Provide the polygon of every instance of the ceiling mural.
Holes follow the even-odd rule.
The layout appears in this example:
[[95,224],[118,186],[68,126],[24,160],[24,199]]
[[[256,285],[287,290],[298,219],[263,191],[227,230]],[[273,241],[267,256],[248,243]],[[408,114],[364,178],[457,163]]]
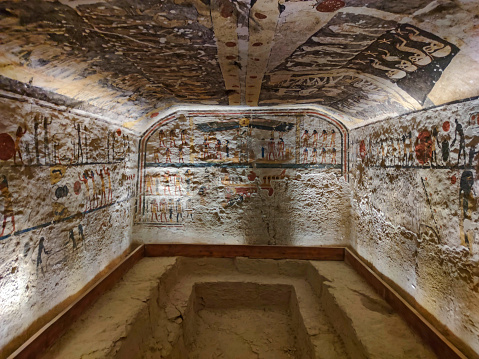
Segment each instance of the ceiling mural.
[[479,5],[469,1],[400,0],[327,0],[305,1],[283,0],[67,0],[56,1],[37,0],[33,1],[0,1],[0,85],[2,89],[30,95],[71,107],[107,116],[122,124],[135,128],[132,121],[179,104],[206,105],[258,106],[313,104],[329,108],[356,121],[375,120],[478,95],[479,67],[479,17]]
[[112,112],[134,117],[160,103],[193,102],[198,103],[227,104],[223,79],[218,65],[216,43],[211,22],[209,6],[195,1],[178,4],[171,0],[161,1],[138,1],[119,0],[110,2],[82,1],[49,2],[45,1],[0,2],[2,36],[2,62],[5,67],[1,72],[3,76],[29,83],[34,86],[61,94]]
[[373,118],[380,112],[395,114],[410,110],[418,109],[426,103],[427,96],[453,58],[459,51],[458,47],[432,34],[409,24],[398,24],[392,21],[385,21],[370,16],[356,15],[346,16],[337,14],[329,23],[311,37],[290,56],[265,76],[261,100],[265,104],[276,104],[280,100],[292,103],[320,103],[337,109],[363,119]]

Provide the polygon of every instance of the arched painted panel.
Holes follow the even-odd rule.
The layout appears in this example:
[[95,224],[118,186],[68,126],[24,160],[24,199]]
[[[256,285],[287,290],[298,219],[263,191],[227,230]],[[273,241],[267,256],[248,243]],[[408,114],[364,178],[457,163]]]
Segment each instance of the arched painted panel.
[[[145,132],[140,142],[138,195],[135,223],[142,226],[186,229],[198,227],[199,212],[205,221],[212,220],[214,210],[238,214],[242,206],[250,207],[260,198],[265,197],[264,207],[280,199],[288,192],[285,188],[292,180],[299,189],[308,182],[300,177],[321,174],[331,177],[336,181],[347,176],[348,166],[347,148],[348,134],[346,127],[330,115],[314,110],[296,110],[214,111],[179,111],[158,121]],[[255,203],[255,211],[263,205]]]

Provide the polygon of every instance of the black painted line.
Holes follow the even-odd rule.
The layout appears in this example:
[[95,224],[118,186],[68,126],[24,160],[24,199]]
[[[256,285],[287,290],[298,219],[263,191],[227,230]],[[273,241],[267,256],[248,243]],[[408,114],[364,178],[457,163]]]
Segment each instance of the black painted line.
[[[463,166],[465,165],[455,166],[456,165],[448,166],[440,165],[436,166],[424,165],[425,166],[416,165],[412,166],[394,165],[380,166],[382,165],[371,165],[373,166],[368,165],[364,167],[368,168],[381,169],[388,169],[390,168],[399,170],[402,169],[417,169],[434,170],[438,169],[455,170],[468,169],[472,169],[475,167],[473,166]],[[358,166],[357,165],[357,164],[353,164],[352,167]]]
[[128,198],[120,201],[116,201],[112,203],[99,207],[87,210],[83,212],[79,212],[67,217],[62,218],[59,220],[54,220],[35,226],[14,232],[4,236],[0,237],[0,241],[6,239],[12,236],[16,236],[25,233],[38,229],[46,227],[51,225],[60,223],[79,217],[83,216],[87,214],[92,213],[98,210],[103,209],[129,200],[133,197]]
[[183,168],[187,167],[200,168],[210,167],[231,168],[231,167],[236,168],[284,168],[307,169],[309,168],[342,169],[342,164],[286,164],[264,163],[245,164],[241,164],[209,163],[146,163],[145,166],[146,168],[150,167],[171,168]]

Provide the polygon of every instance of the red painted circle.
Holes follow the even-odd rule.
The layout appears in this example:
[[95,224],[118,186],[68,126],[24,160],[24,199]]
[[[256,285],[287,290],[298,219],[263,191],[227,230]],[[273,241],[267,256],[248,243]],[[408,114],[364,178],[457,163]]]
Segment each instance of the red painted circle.
[[152,118],[158,116],[158,114],[160,113],[156,112],[152,114],[151,113],[150,118]]
[[261,42],[256,42],[255,44],[254,42],[252,46],[257,47],[261,46],[264,44]]
[[258,77],[255,75],[250,76],[251,79],[255,79]]
[[234,42],[227,42],[224,44],[228,47],[235,47],[236,45],[236,43]]
[[121,132],[122,134],[121,129],[117,129],[116,134],[119,136],[121,136]]
[[231,17],[233,14],[234,9],[232,4],[228,2],[226,2],[221,8],[220,13],[222,17],[227,18]]
[[268,16],[261,13],[256,12],[255,15],[256,18],[261,19],[266,19],[267,17]]
[[15,152],[15,145],[14,141],[10,135],[6,133],[0,133],[0,160],[4,160],[5,161],[10,159],[14,156]]
[[81,185],[80,181],[76,181],[74,184],[74,193],[77,195],[79,195],[81,191]]
[[238,58],[235,56],[230,55],[225,57],[227,58],[226,59],[230,60],[234,60]]
[[450,129],[450,123],[449,121],[445,121],[442,126],[443,130],[446,132],[448,132]]
[[345,6],[345,2],[341,0],[326,0],[322,2],[316,7],[316,11],[323,12],[333,12]]
[[420,164],[424,164],[428,162],[432,157],[432,149],[433,141],[430,132],[425,130],[419,134],[417,139],[418,143],[415,147],[415,151],[417,160]]
[[451,184],[455,184],[457,181],[457,179],[455,175],[454,174],[451,178]]

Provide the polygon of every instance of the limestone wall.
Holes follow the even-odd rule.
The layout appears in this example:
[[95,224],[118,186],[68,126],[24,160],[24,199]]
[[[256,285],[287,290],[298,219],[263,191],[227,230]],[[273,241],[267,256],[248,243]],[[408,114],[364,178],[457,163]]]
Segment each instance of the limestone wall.
[[349,186],[346,180],[348,162],[346,151],[348,132],[342,124],[323,114],[278,110],[235,113],[178,112],[170,117],[160,119],[145,134],[140,143],[139,194],[135,216],[134,239],[149,243],[156,242],[181,242],[247,244],[318,245],[346,244],[349,225]]
[[50,105],[22,97],[17,97],[3,93],[0,97],[0,191],[0,290],[0,358],[15,346],[4,347],[17,336],[17,345],[27,338],[18,337],[36,320],[40,318],[66,299],[81,290],[86,284],[129,247],[131,232],[131,201],[133,201],[137,159],[136,151],[137,143],[135,136],[118,127],[96,118],[76,115]]
[[349,130],[325,113],[301,110],[256,110],[248,112],[180,111],[157,120],[140,138],[105,120],[75,113],[27,98],[0,93],[0,275],[0,357],[24,340],[20,336],[33,322],[76,293],[128,248],[131,242],[164,243],[168,242],[290,245],[351,245],[381,273],[397,284],[449,330],[479,353],[479,252],[478,248],[479,216],[477,204],[479,171],[479,99],[375,123]]
[[388,120],[351,130],[350,139],[352,210],[351,240],[354,248],[379,271],[398,285],[451,331],[479,353],[479,244],[479,213],[477,209],[479,189],[479,100],[474,100]]

